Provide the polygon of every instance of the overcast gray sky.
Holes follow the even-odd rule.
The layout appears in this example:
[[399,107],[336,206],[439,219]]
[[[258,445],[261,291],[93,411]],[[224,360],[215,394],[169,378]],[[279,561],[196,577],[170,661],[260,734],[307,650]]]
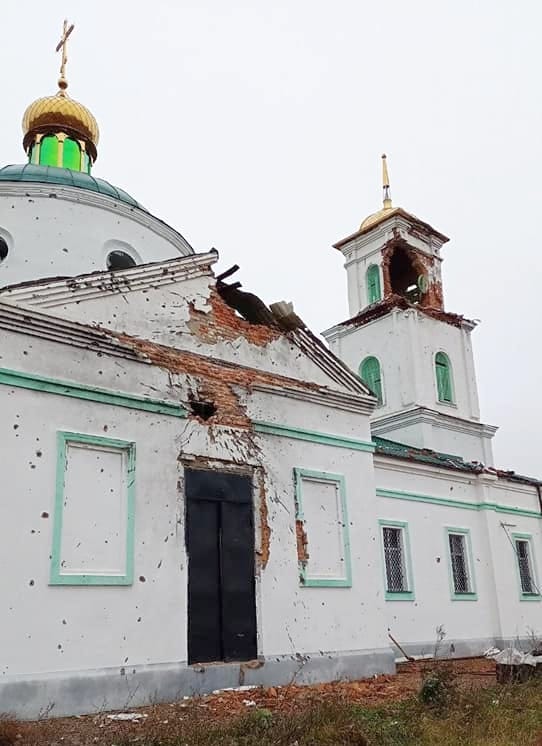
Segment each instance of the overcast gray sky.
[[147,208],[182,232],[198,252],[217,247],[223,268],[240,263],[238,279],[268,302],[293,299],[297,312],[318,332],[347,317],[346,277],[341,256],[330,244],[356,230],[362,218],[380,207],[380,153],[388,152],[394,204],[404,207],[449,236],[443,267],[446,309],[484,321],[473,334],[483,421],[501,426],[494,442],[497,465],[542,476],[540,435],[542,367],[539,300],[542,292],[541,247],[537,230],[540,196],[542,101],[540,93],[542,4],[534,0],[390,0],[383,2],[304,0],[197,0],[26,2],[3,0],[0,63],[3,74],[3,102],[0,122],[1,164],[23,162],[20,120],[29,101],[56,91],[59,60],[54,51],[65,15],[77,25],[69,49],[69,93],[90,108],[100,124],[101,140],[95,174],[127,190]]

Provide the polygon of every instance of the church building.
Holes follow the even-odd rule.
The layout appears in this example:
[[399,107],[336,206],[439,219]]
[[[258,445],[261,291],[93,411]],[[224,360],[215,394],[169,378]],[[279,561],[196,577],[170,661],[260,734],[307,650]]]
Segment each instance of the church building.
[[0,710],[24,718],[75,714],[164,702],[225,687],[321,682],[391,673],[403,655],[431,656],[439,628],[446,630],[440,654],[464,657],[541,632],[542,482],[494,466],[491,442],[497,427],[481,422],[471,338],[476,323],[444,309],[441,251],[448,237],[391,201],[387,164],[383,156],[383,207],[333,247],[345,257],[350,317],[316,336],[285,301],[267,304],[241,286],[237,266],[216,274],[217,251],[196,251],[179,232],[149,212],[127,192],[94,175],[99,143],[99,126],[90,111],[67,93],[66,48],[73,27],[66,24],[57,50],[63,55],[57,93],[32,102],[23,116],[24,164],[0,167],[0,452],[3,456],[1,547],[4,568],[0,669]]

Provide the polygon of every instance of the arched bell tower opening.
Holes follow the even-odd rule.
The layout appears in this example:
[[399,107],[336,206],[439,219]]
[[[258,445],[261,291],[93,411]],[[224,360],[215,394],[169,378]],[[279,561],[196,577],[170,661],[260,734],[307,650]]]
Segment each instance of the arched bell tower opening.
[[411,251],[403,245],[399,244],[391,248],[389,259],[384,265],[384,280],[386,285],[386,280],[391,294],[402,296],[412,303],[423,303],[428,284],[426,271],[422,264]]

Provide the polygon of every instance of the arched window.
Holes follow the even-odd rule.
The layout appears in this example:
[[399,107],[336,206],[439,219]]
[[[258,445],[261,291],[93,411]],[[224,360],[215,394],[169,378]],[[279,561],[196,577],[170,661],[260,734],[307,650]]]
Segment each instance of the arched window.
[[126,252],[121,250],[114,250],[109,253],[106,259],[106,265],[108,270],[112,271],[130,268],[137,265],[135,259]]
[[366,274],[366,280],[368,304],[375,303],[381,299],[381,295],[380,274],[378,265],[369,265]]
[[447,355],[443,352],[438,352],[435,357],[435,370],[437,386],[438,398],[439,401],[444,402],[453,403],[454,399],[453,395],[452,374],[451,364]]
[[48,135],[41,140],[40,149],[40,164],[48,166],[58,166],[58,141],[56,135]]
[[63,167],[73,170],[80,171],[81,169],[81,153],[79,143],[70,138],[65,138],[63,146]]
[[376,396],[380,406],[383,402],[383,393],[381,371],[380,364],[377,358],[373,356],[369,356],[363,360],[360,366],[360,376],[363,381],[371,390]]
[[2,262],[7,256],[9,252],[9,248],[7,243],[5,239],[0,235],[0,262]]

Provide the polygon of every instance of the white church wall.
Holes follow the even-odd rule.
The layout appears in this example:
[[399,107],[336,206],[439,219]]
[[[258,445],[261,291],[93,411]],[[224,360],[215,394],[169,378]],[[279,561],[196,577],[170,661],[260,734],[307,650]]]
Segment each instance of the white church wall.
[[[358,373],[363,358],[374,355],[380,361],[384,390],[384,404],[375,410],[375,417],[381,417],[416,404],[453,416],[479,421],[479,409],[470,338],[466,331],[427,317],[413,310],[395,310],[388,315],[358,327],[344,327],[327,334],[331,349],[353,370]],[[454,402],[449,404],[438,401],[434,358],[438,351],[446,352],[451,362],[453,380]]]
[[[409,532],[414,593],[413,600],[386,601],[385,610],[388,625],[393,635],[413,654],[428,654],[432,652],[438,626],[442,625],[447,633],[441,651],[458,655],[481,653],[485,645],[518,639],[525,641],[531,628],[540,634],[539,609],[542,597],[538,596],[525,600],[520,591],[516,558],[511,540],[513,533],[532,536],[535,575],[542,570],[537,550],[542,538],[541,514],[535,489],[528,485],[518,485],[487,475],[468,475],[376,456],[377,519],[406,523]],[[451,590],[449,547],[447,543],[447,529],[468,532],[474,595],[457,596]]]
[[[500,617],[500,637],[506,641],[523,640],[532,636],[542,638],[542,513],[535,487],[500,479],[491,482],[487,492],[487,501],[499,505],[503,505],[513,508],[505,512],[487,511],[488,534],[492,549],[492,560],[495,574],[496,594]],[[533,578],[536,594],[532,596],[522,595],[514,541],[516,535],[530,537]]]
[[0,229],[7,231],[11,237],[8,256],[0,264],[0,287],[7,285],[46,277],[73,276],[88,272],[105,270],[107,256],[111,250],[119,249],[129,254],[138,263],[158,261],[192,253],[192,249],[182,236],[164,223],[145,211],[97,193],[53,184],[15,183],[3,182],[0,186]]
[[[4,479],[18,529],[5,523],[0,544],[5,566],[13,566],[4,588],[10,611],[1,646],[4,689],[17,711],[28,717],[55,700],[55,713],[93,710],[96,688],[103,692],[101,706],[122,707],[128,684],[119,676],[133,677],[132,705],[145,703],[159,689],[174,698],[182,685],[185,691],[206,690],[231,681],[231,668],[214,668],[206,679],[187,668],[187,559],[185,546],[183,468],[241,469],[254,474],[254,515],[256,527],[256,578],[258,618],[258,652],[267,662],[251,674],[256,681],[284,682],[296,675],[299,682],[390,671],[392,662],[373,579],[379,563],[374,528],[363,518],[375,500],[368,416],[307,401],[256,391],[251,395],[239,391],[239,404],[265,422],[278,422],[276,404],[290,431],[278,434],[209,426],[200,422],[138,409],[138,396],[185,402],[189,385],[185,375],[169,375],[160,368],[15,334],[4,334],[1,370],[23,369],[37,375],[34,390],[0,381],[0,451],[6,464]],[[317,485],[338,486],[335,505],[327,491],[321,504],[328,518],[319,525],[310,489],[304,492],[308,550],[318,562],[309,582],[302,584],[297,535],[300,518],[296,497],[295,469],[304,470]],[[106,403],[92,387],[98,384],[100,390],[134,396],[133,408]],[[91,401],[68,395],[61,382],[79,380],[94,391]],[[328,575],[321,570],[332,536],[342,541]],[[41,697],[21,699],[17,687],[21,681],[35,681]],[[349,543],[350,534],[361,534],[362,542]],[[49,393],[53,380],[58,381],[57,393]],[[184,669],[188,678],[178,683]]]
[[[268,500],[269,521],[274,537],[273,546],[265,574],[262,578],[262,604],[263,644],[266,655],[297,654],[318,656],[318,651],[329,653],[334,650],[357,654],[363,651],[383,654],[389,647],[382,616],[383,606],[378,596],[379,558],[376,539],[377,529],[367,516],[374,515],[375,496],[370,453],[352,454],[349,450],[268,435],[261,437],[265,447],[268,480],[275,486]],[[326,538],[325,534],[311,530],[314,523],[314,512],[309,511],[310,519],[305,523],[296,511],[295,469],[302,475],[317,482],[342,480],[344,485],[351,577],[351,583],[347,582],[348,572],[338,573],[336,566],[323,573],[330,541],[340,548],[332,554],[336,560],[344,549],[343,537],[338,533]],[[303,493],[302,511],[306,511],[306,502],[318,498],[317,494],[301,485],[298,491]],[[298,555],[304,551],[308,554],[305,574]],[[306,539],[306,549],[299,547]],[[342,582],[332,582],[339,577]]]
[[[13,394],[3,385],[0,447],[5,460],[4,483],[8,486],[18,527],[16,532],[5,525],[1,544],[6,567],[13,556],[20,558],[4,584],[5,595],[11,600],[9,616],[3,629],[2,650],[3,674],[38,673],[164,661],[182,657],[185,642],[181,633],[185,612],[182,583],[179,579],[179,566],[183,564],[183,542],[175,541],[177,526],[176,484],[178,451],[174,444],[179,420],[154,414],[19,389]],[[107,545],[112,524],[127,534],[127,517],[120,510],[120,500],[114,498],[106,513],[99,510],[107,495],[94,493],[100,485],[100,464],[92,475],[87,469],[76,476],[77,501],[89,500],[84,512],[74,516],[68,501],[63,510],[65,523],[61,538],[69,553],[62,556],[59,577],[65,581],[70,570],[87,571],[95,581],[90,586],[58,584],[50,569],[55,549],[53,527],[59,516],[55,512],[59,431],[95,436],[103,435],[106,426],[108,435],[135,444],[139,452],[136,463],[134,583],[128,585],[114,576],[126,570],[121,557],[112,555]],[[82,566],[79,542],[87,545],[87,565]],[[105,554],[97,555],[99,541],[104,541]],[[99,575],[106,575],[110,585],[101,584]],[[157,453],[161,459],[161,469],[154,468]],[[179,589],[177,593],[167,592],[173,585]],[[68,461],[68,472],[77,463]],[[118,569],[110,564],[120,560]],[[154,634],[158,624],[162,634]]]

